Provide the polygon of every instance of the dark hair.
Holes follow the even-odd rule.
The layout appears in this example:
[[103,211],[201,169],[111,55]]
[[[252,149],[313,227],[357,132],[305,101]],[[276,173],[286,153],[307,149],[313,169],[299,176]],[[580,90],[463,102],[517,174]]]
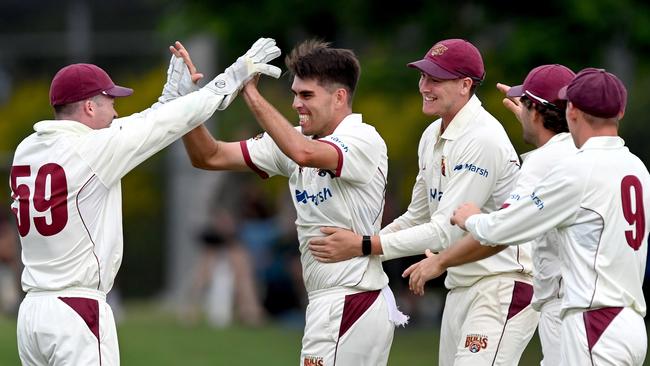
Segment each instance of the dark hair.
[[521,103],[529,110],[533,108],[543,117],[543,127],[555,133],[569,132],[565,112],[566,102],[558,102],[558,105],[550,104],[542,105],[544,104],[535,103],[528,97],[525,95],[520,98]]
[[57,105],[53,107],[55,112],[55,115],[58,119],[58,117],[63,118],[69,116],[77,111],[79,107],[79,103],[77,102],[72,102],[74,103],[70,103],[61,105]]
[[473,95],[475,95],[478,88],[481,84],[481,82],[477,82],[477,81],[473,79],[472,78],[473,82],[470,88],[470,97]]
[[67,117],[69,117],[78,111],[86,100],[91,100],[98,104],[103,103],[101,98],[102,94],[99,94],[92,96],[82,100],[61,105],[57,105],[53,107],[55,114],[55,119],[64,119]]
[[360,65],[356,56],[352,50],[347,49],[331,48],[329,43],[312,39],[303,42],[297,45],[285,59],[285,63],[291,74],[302,79],[316,79],[324,88],[333,84],[339,84],[347,90],[349,95],[348,104],[352,105],[352,100],[360,74]]

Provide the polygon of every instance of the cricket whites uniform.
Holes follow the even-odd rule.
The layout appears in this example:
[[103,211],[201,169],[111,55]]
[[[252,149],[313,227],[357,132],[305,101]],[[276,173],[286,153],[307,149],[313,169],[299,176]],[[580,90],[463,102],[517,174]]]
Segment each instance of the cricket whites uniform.
[[497,213],[470,216],[465,225],[475,238],[485,243],[519,244],[556,228],[560,238],[559,255],[562,263],[563,295],[561,314],[562,324],[562,340],[561,351],[562,365],[570,366],[593,365],[642,365],[646,354],[647,338],[644,321],[646,306],[642,291],[647,253],[650,217],[644,213],[650,209],[650,198],[642,191],[650,185],[650,176],[644,164],[624,146],[624,141],[619,137],[591,137],[574,155],[558,161],[556,167],[537,184],[533,193]]
[[[421,254],[427,249],[437,252],[447,248],[466,233],[449,223],[452,212],[463,202],[475,202],[485,213],[499,209],[513,189],[518,176],[519,160],[501,124],[484,109],[475,95],[468,102],[456,115],[441,135],[441,119],[432,123],[423,133],[419,146],[419,170],[408,211],[381,231],[381,241],[385,260]],[[533,289],[531,275],[532,265],[528,246],[509,248],[489,258],[448,269],[445,284],[449,290],[442,319],[439,365],[516,365],[526,345],[532,336],[537,325],[538,315],[530,306]]]
[[17,333],[20,359],[24,365],[46,365],[54,360],[71,365],[118,365],[120,361],[116,331],[111,308],[105,300],[120,266],[123,252],[121,178],[139,164],[210,117],[223,98],[208,91],[199,91],[132,116],[115,119],[108,128],[94,130],[79,122],[63,120],[42,121],[34,125],[35,132],[23,140],[16,149],[10,179],[13,200],[12,209],[16,215],[22,248],[22,288],[27,294],[19,309]]
[[297,213],[297,226],[305,286],[309,296],[300,365],[347,366],[368,365],[386,365],[393,337],[394,323],[401,323],[392,293],[387,285],[388,279],[383,270],[380,258],[375,256],[363,256],[336,263],[322,263],[315,260],[308,248],[309,239],[323,236],[319,228],[326,226],[345,228],[363,235],[373,235],[379,232],[383,210],[387,173],[387,149],[383,140],[373,127],[364,123],[360,114],[349,114],[330,135],[317,140],[332,145],[340,155],[336,171],[299,166],[284,154],[267,133],[241,143],[242,152],[249,167],[264,179],[275,174],[289,177],[289,186]]
[[[531,241],[533,268],[533,296],[531,304],[534,309],[540,312],[538,331],[543,353],[542,366],[556,366],[560,364],[561,332],[561,323],[560,319],[561,295],[560,287],[562,279],[561,275],[559,253],[560,238],[556,229],[552,229]],[[555,135],[541,147],[522,155],[523,162],[517,182],[516,187],[504,205],[506,207],[523,198],[529,197],[537,183],[563,158],[575,154],[577,150],[569,132],[564,132]]]

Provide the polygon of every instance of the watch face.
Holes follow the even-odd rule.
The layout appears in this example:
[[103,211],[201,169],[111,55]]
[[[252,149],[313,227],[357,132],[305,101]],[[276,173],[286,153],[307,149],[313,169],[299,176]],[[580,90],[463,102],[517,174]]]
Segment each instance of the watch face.
[[362,253],[365,257],[366,256],[371,254],[371,237],[369,236],[363,236],[362,243]]

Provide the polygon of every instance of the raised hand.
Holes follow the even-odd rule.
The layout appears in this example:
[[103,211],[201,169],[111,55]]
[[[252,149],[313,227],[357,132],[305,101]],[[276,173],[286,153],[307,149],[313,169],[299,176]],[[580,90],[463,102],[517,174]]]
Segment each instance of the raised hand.
[[170,51],[175,56],[182,59],[186,66],[190,74],[190,79],[193,84],[196,84],[204,75],[198,72],[190,57],[189,52],[185,48],[180,41],[176,41],[174,45],[169,47]]
[[[513,113],[517,119],[521,122],[522,120],[523,107],[518,97],[505,97],[502,101],[505,107]],[[496,88],[506,96],[511,87],[505,84],[497,83]]]
[[281,70],[277,67],[266,63],[278,57],[281,53],[274,40],[270,38],[259,38],[251,47],[248,51],[222,73],[204,87],[214,93],[220,95],[224,95],[224,99],[218,107],[219,111],[225,109],[234,99],[245,83],[252,79],[255,75],[263,74],[278,78],[281,74]]
[[243,57],[249,58],[256,66],[258,72],[278,79],[282,72],[279,68],[272,65],[267,65],[268,62],[280,56],[281,52],[279,48],[275,44],[275,40],[268,38],[260,38],[250,48]]
[[167,72],[167,79],[160,97],[157,101],[163,104],[179,97],[190,93],[198,89],[196,82],[204,75],[197,72],[195,66],[192,62],[188,52],[178,40],[174,45],[168,48],[172,54]]

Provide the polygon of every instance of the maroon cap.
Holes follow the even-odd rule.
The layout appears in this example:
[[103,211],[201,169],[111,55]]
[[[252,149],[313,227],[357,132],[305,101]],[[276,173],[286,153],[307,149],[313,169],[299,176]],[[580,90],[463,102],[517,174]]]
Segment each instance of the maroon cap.
[[79,63],[66,66],[57,72],[52,81],[50,88],[50,104],[53,106],[63,105],[83,100],[99,94],[103,94],[114,97],[123,97],[131,95],[134,91],[131,89],[115,85],[107,73],[96,65]]
[[575,73],[567,67],[558,64],[540,65],[529,72],[522,85],[515,86],[509,89],[507,93],[507,97],[520,97],[525,95],[531,99],[534,103],[544,105],[551,104],[557,106],[559,101],[558,93],[561,88],[566,86],[575,78]]
[[485,72],[482,58],[477,48],[468,41],[460,39],[448,39],[436,43],[426,54],[422,60],[417,61],[407,64],[408,67],[416,68],[434,78],[444,80],[448,80],[469,77],[477,82],[481,82],[484,78]]
[[617,116],[625,110],[627,98],[627,92],[625,87],[621,81],[614,75],[602,69],[590,68],[586,68],[579,72],[569,85],[561,89],[558,94],[558,98],[570,101],[576,107],[584,112],[596,117],[605,118],[612,118]]

